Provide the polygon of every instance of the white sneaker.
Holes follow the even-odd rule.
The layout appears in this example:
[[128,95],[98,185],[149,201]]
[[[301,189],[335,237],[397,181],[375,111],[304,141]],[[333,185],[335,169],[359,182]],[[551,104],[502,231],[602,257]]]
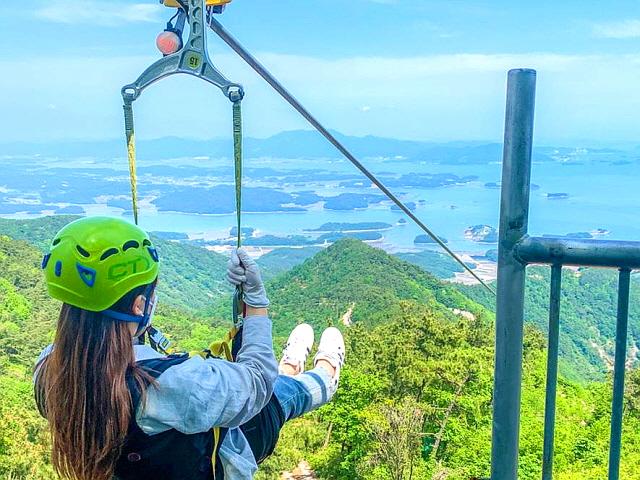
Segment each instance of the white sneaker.
[[333,378],[336,386],[339,381],[341,367],[343,366],[345,359],[345,346],[343,336],[339,329],[332,327],[328,327],[323,333],[318,347],[318,351],[314,359],[314,365],[317,365],[318,360],[325,360],[331,364],[335,369],[335,374]]
[[312,327],[308,324],[303,323],[295,327],[289,337],[286,345],[283,351],[283,355],[279,365],[279,370],[281,374],[287,374],[282,371],[285,364],[298,368],[298,374],[303,373],[308,355],[310,354],[314,341],[314,332]]

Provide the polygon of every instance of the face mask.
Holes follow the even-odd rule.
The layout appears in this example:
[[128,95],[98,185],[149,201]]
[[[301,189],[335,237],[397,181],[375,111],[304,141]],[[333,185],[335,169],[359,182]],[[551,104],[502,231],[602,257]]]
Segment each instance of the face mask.
[[147,320],[146,322],[147,326],[151,325],[153,316],[154,316],[158,301],[157,299],[157,295],[153,294],[148,306],[147,307],[147,313],[145,313],[145,316]]
[[141,335],[151,324],[155,311],[157,304],[157,297],[154,293],[150,300],[145,302],[145,312],[140,320],[136,334],[133,336],[137,337]]

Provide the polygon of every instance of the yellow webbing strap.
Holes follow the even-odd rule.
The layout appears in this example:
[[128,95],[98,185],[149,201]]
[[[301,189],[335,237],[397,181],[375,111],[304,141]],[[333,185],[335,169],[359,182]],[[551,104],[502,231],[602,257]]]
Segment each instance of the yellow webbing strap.
[[225,359],[228,361],[233,361],[232,354],[232,342],[239,330],[234,326],[225,336],[223,339],[211,343],[207,349],[200,351],[192,352],[191,356],[198,355],[205,359],[214,357]]
[[127,147],[130,177],[132,200],[133,215],[135,224],[138,225],[138,212],[137,189],[136,160],[135,132],[134,125],[134,120],[132,104],[131,100],[125,100],[124,105],[125,128]]

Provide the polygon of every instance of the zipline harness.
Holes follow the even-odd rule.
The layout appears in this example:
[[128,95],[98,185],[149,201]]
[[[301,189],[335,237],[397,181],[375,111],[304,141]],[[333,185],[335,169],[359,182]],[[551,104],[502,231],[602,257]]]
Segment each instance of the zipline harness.
[[[333,145],[423,231],[482,285],[495,295],[494,290],[489,286],[338,140],[254,57],[213,17],[220,12],[233,0],[160,0],[164,5],[178,9],[158,38],[156,43],[165,56],[145,70],[135,82],[122,87],[124,106],[125,127],[129,164],[134,222],[138,224],[138,207],[135,136],[133,103],[148,86],[168,76],[181,73],[195,76],[218,87],[233,104],[233,141],[234,147],[237,247],[241,247],[242,237],[241,215],[242,191],[242,124],[241,107],[244,91],[241,85],[230,81],[213,65],[207,53],[206,24],[318,131]],[[235,343],[240,344],[242,316],[240,310],[242,291],[237,287],[233,299],[233,317],[234,327],[227,337],[228,343],[218,342],[210,347],[211,352],[224,353],[226,357],[232,357],[231,351],[238,351],[228,345],[232,339],[239,335]],[[189,24],[189,39],[183,43],[182,36],[185,23]],[[158,333],[158,344],[165,344],[166,340]]]

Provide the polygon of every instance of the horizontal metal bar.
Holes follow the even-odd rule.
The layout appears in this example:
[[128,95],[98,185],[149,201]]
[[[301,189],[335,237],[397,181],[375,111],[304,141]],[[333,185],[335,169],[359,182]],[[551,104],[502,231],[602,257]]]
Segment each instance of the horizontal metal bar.
[[522,263],[559,264],[566,265],[640,269],[640,242],[600,240],[588,240],[561,238],[535,237],[525,236],[515,245],[515,255]]

